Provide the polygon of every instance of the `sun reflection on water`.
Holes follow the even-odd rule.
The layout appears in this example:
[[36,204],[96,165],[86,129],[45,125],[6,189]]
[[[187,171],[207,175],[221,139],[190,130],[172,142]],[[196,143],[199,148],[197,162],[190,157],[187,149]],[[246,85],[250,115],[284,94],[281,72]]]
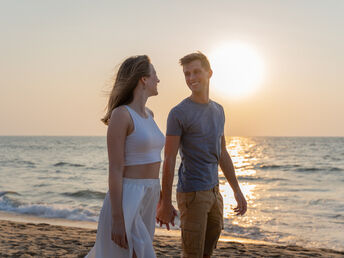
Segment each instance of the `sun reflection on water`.
[[[231,218],[234,214],[233,210],[237,205],[236,201],[234,197],[234,194],[231,188],[228,183],[224,183],[224,179],[220,184],[220,191],[223,197],[224,207],[224,218]],[[239,183],[242,191],[247,201],[249,207],[254,205],[255,196],[254,194],[254,190],[256,186],[254,184],[244,183]]]
[[[246,182],[240,183],[240,177],[248,178],[256,176],[256,170],[254,169],[254,165],[256,162],[256,158],[253,157],[250,151],[255,146],[255,142],[249,138],[231,137],[233,138],[227,139],[228,144],[226,146],[229,153],[233,162],[238,179],[240,187],[247,201],[249,207],[255,207],[255,200],[257,195],[256,190],[256,185],[250,182]],[[230,186],[224,176],[222,171],[220,169],[219,173],[220,181],[220,191],[223,197],[224,205],[224,218],[233,218],[234,214],[233,209],[238,205],[234,197],[234,194]],[[233,220],[232,223],[236,224],[240,223],[236,220]]]

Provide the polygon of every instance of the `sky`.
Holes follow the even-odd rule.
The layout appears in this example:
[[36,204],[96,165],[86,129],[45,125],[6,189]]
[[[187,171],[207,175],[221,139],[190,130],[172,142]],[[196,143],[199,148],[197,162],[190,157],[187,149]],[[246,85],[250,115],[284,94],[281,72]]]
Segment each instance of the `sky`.
[[[107,101],[107,94],[111,88],[119,64],[127,57],[140,54],[149,55],[160,79],[158,96],[150,98],[147,105],[153,110],[157,124],[165,132],[168,110],[190,95],[178,59],[192,52],[201,51],[209,57],[222,45],[238,42],[253,49],[259,55],[264,71],[256,89],[248,93],[236,96],[215,91],[210,80],[210,98],[224,106],[226,117],[225,132],[227,136],[344,136],[344,1],[290,0],[233,1],[227,0],[204,1],[200,0],[176,1],[138,1],[34,0],[30,1],[0,0],[0,135],[106,135],[107,127],[99,121],[104,114]],[[226,78],[219,83],[221,87],[234,87]],[[231,76],[228,70],[227,78]],[[247,69],[246,76],[250,76]]]

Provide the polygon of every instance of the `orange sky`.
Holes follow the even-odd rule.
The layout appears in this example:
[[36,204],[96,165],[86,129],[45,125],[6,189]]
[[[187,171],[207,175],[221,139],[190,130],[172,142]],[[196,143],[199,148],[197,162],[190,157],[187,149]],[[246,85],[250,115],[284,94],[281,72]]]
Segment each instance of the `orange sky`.
[[0,122],[0,135],[105,135],[106,127],[99,122],[107,101],[104,91],[110,89],[116,66],[126,57],[137,54],[146,54],[150,56],[160,78],[159,96],[150,99],[148,105],[153,109],[158,124],[164,132],[168,111],[189,94],[178,59],[184,55],[197,50],[209,55],[223,43],[239,41],[252,46],[263,59],[265,67],[264,79],[258,89],[252,94],[236,98],[211,91],[211,98],[224,105],[227,117],[226,134],[238,136],[344,136],[343,102],[344,92],[344,34],[341,30],[344,26],[344,2],[340,0],[318,1],[311,0],[297,1],[211,1],[180,1],[133,1],[129,3],[120,3],[113,1],[94,2],[77,0],[43,1],[32,2],[4,1],[0,12],[1,46],[0,51]]

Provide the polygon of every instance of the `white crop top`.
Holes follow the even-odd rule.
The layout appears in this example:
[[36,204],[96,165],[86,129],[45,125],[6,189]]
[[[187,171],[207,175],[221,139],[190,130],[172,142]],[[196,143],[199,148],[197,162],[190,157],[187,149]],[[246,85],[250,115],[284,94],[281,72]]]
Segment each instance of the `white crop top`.
[[145,164],[153,163],[161,161],[161,151],[163,147],[165,142],[165,138],[153,119],[150,113],[148,111],[148,118],[143,118],[135,111],[131,108],[129,106],[125,105],[131,116],[132,120],[134,124],[134,129],[132,133],[127,136],[125,146],[125,166]]

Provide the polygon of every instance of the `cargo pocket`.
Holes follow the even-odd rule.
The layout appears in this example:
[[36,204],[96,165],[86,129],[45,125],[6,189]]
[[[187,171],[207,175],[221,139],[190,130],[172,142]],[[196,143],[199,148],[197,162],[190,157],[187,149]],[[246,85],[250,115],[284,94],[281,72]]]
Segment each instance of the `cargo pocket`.
[[182,229],[182,235],[183,249],[186,253],[190,254],[194,254],[199,252],[201,248],[202,244],[201,242],[202,238],[201,229],[200,230],[200,225],[201,224],[188,222],[189,223],[185,223],[183,228]]
[[185,193],[185,197],[186,203],[185,202],[186,208],[189,208],[195,200],[196,198],[197,192],[188,192],[190,193]]
[[217,203],[218,207],[218,211],[220,218],[221,224],[221,228],[224,229],[223,214],[223,198],[220,192],[216,192]]
[[187,192],[185,193],[181,192],[177,192],[177,199],[178,209],[181,210],[187,209],[192,204],[196,197],[196,192]]

